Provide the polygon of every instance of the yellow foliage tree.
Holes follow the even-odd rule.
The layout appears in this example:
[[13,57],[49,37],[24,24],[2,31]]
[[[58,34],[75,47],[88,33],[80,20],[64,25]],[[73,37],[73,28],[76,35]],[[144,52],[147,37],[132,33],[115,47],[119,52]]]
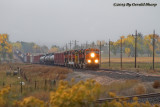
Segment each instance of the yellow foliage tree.
[[[12,55],[12,46],[9,42],[8,35],[6,34],[0,34],[0,52],[1,56],[5,59],[7,54],[10,56]],[[12,57],[10,57],[10,58],[11,58]]]
[[55,46],[52,46],[48,52],[50,53],[57,52],[58,52],[59,48]]
[[130,56],[130,52],[131,52],[130,48],[125,48],[125,52],[128,56],[129,57]]
[[20,42],[14,42],[16,43],[12,43],[13,48],[16,49],[21,50],[22,46]]

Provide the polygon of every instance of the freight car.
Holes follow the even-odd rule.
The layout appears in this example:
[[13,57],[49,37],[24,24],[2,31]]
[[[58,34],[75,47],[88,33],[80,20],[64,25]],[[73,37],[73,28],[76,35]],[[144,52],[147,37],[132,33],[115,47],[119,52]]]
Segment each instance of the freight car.
[[39,62],[40,64],[53,65],[54,63],[54,53],[49,53],[51,54],[41,55],[41,57],[39,58]]

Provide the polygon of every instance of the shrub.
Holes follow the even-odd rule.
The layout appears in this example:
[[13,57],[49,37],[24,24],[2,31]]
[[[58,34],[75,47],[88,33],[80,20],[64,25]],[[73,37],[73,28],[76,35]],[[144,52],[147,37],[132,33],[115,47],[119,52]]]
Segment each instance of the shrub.
[[100,94],[100,89],[101,85],[98,83],[97,83],[93,80],[89,80],[85,81],[81,81],[76,84],[71,84],[71,85],[66,81],[60,81],[60,82],[56,91],[55,92],[51,92],[50,97],[50,102],[51,106],[59,107],[63,106],[64,107],[77,107],[77,106],[79,107],[88,105],[89,106],[94,101],[99,98]]
[[145,94],[146,92],[146,88],[142,85],[138,85],[135,89],[136,94]]
[[0,105],[1,107],[6,106],[8,100],[7,97],[9,93],[10,89],[10,87],[4,87],[4,88],[0,90]]
[[159,88],[160,87],[160,83],[157,79],[155,82],[154,80],[153,87],[154,88]]
[[21,101],[15,101],[14,104],[15,107],[44,107],[45,106],[43,101],[40,100],[32,96],[25,98]]

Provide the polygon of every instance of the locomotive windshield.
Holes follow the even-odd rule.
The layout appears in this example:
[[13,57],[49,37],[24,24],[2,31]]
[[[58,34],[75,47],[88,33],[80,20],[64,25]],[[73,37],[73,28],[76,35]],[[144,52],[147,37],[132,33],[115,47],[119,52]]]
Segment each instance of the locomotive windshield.
[[99,51],[93,51],[97,54],[99,54]]
[[99,51],[86,51],[86,54],[88,54],[92,52],[97,53],[95,54],[99,54]]

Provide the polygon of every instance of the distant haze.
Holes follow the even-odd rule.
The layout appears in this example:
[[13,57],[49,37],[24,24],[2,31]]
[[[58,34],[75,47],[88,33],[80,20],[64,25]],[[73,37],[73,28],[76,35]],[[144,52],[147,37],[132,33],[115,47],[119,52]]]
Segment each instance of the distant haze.
[[[0,0],[0,33],[6,33],[10,35],[10,40],[14,42],[17,41],[35,42],[39,44],[44,45],[50,46],[55,44],[62,46],[69,42],[71,40],[78,40],[79,44],[84,43],[87,41],[92,42],[90,41],[103,40],[108,41],[108,39],[114,40],[118,39],[122,35],[126,36],[126,35],[134,33],[136,29],[143,34],[149,34],[153,32],[153,29],[155,29],[157,34],[160,34],[160,0]],[[131,2],[140,3],[146,2],[153,3],[157,3],[157,7],[114,7],[112,3],[128,3],[126,2],[133,3]]]

